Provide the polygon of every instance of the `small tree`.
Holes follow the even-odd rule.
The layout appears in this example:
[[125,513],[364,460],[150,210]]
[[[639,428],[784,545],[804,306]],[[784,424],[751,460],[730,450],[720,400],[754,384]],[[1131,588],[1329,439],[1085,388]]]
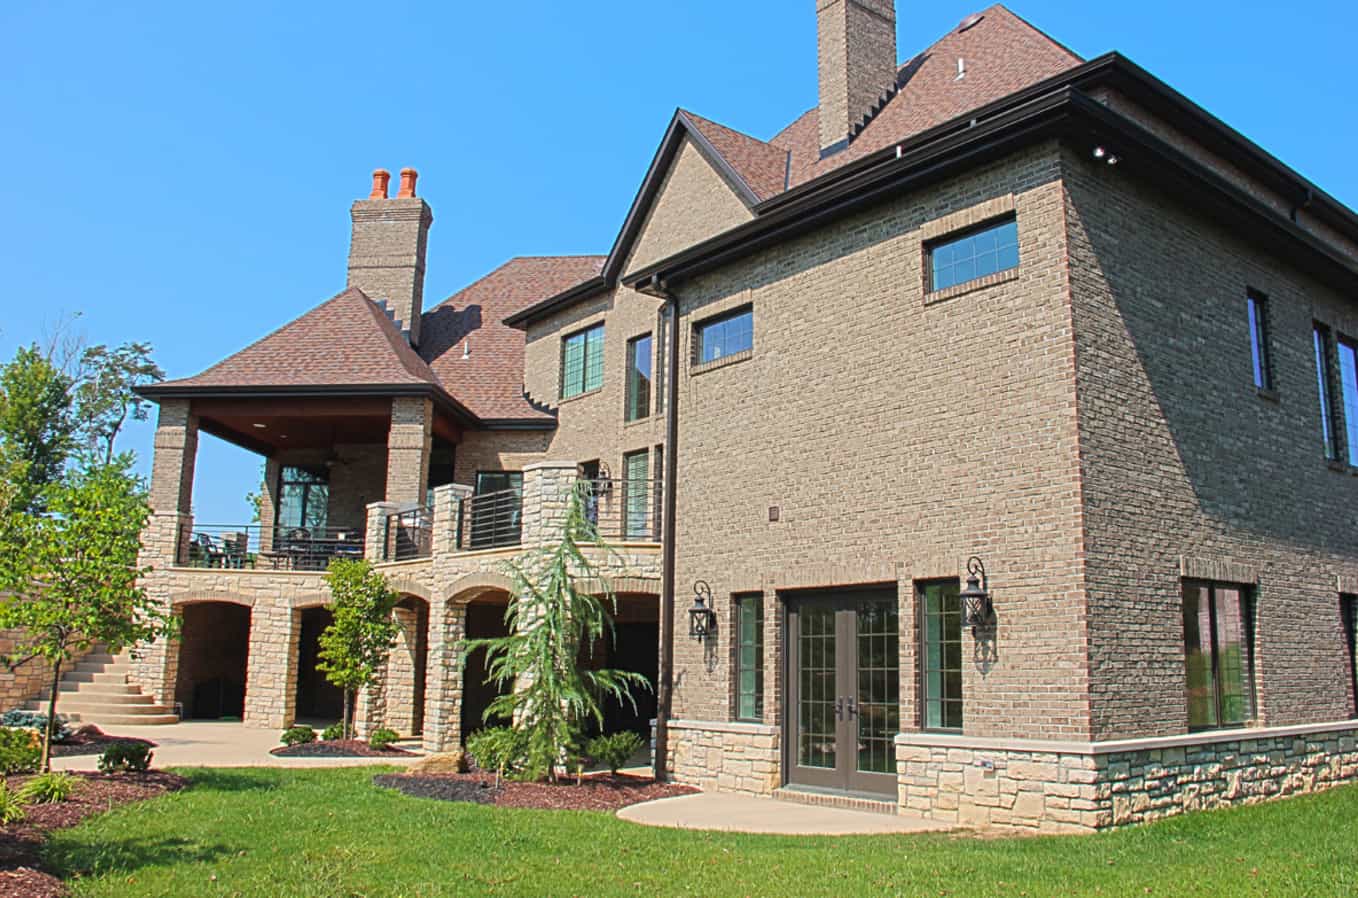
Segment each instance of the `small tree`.
[[[514,584],[505,617],[509,636],[468,641],[467,652],[486,647],[488,680],[512,687],[492,701],[483,716],[509,718],[524,735],[526,771],[557,781],[556,765],[575,751],[584,722],[592,719],[602,727],[603,717],[599,699],[604,693],[632,703],[631,688],[651,688],[642,674],[610,669],[586,670],[580,665],[582,650],[589,652],[600,638],[614,636],[609,608],[616,608],[616,598],[583,547],[592,546],[606,555],[611,552],[587,516],[582,488],[572,492],[558,543],[527,552],[506,566]],[[599,582],[602,596],[585,591],[578,585],[584,580]]]
[[9,461],[22,466],[23,479],[17,482],[9,504],[18,512],[37,511],[44,507],[44,491],[61,479],[72,445],[76,426],[72,411],[72,379],[53,365],[34,345],[19,350],[11,361],[0,367],[0,447],[4,445]]
[[328,681],[343,690],[343,727],[345,738],[353,737],[353,710],[358,690],[372,684],[396,643],[399,627],[393,615],[398,596],[389,586],[384,576],[374,570],[367,560],[334,559],[330,564],[325,579],[333,600],[331,606],[333,621],[320,635],[317,669],[325,673]]
[[0,606],[0,627],[14,628],[21,634],[12,654],[4,658],[10,669],[36,659],[52,665],[47,725],[43,735],[41,769],[50,770],[51,743],[63,664],[100,642],[113,652],[172,633],[175,619],[136,584],[145,570],[137,567],[141,531],[150,512],[142,482],[130,473],[131,458],[117,455],[111,464],[82,469],[47,490],[47,513],[15,512],[0,530],[0,586],[14,595]]
[[135,392],[138,387],[164,380],[164,371],[151,359],[151,344],[132,342],[111,349],[102,343],[85,349],[80,358],[80,370],[74,392],[78,436],[85,452],[97,461],[107,464],[113,459],[115,442],[128,420],[145,421],[149,414],[149,402]]

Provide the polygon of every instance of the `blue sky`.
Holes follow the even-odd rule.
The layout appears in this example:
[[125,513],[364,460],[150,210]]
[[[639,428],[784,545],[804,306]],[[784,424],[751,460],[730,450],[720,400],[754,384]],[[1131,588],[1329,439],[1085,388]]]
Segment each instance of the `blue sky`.
[[[813,0],[732,0],[463,3],[425,4],[7,3],[0,11],[0,169],[5,187],[0,225],[0,274],[5,280],[0,355],[41,336],[63,314],[81,313],[79,326],[93,342],[150,341],[171,377],[194,374],[343,288],[351,201],[366,194],[373,167],[420,169],[420,192],[434,208],[425,301],[431,305],[516,254],[607,252],[676,105],[766,139],[816,101],[815,28]],[[1350,64],[1358,7],[1351,3],[1213,2],[1098,3],[1016,0],[1010,8],[1087,58],[1117,48],[1353,207],[1358,201],[1352,154],[1358,135]],[[258,468],[254,457],[205,436],[200,453],[194,508],[201,523],[246,521],[244,495]],[[912,55],[979,7],[972,2],[899,2],[900,56]],[[152,427],[139,425],[125,440],[148,467]]]

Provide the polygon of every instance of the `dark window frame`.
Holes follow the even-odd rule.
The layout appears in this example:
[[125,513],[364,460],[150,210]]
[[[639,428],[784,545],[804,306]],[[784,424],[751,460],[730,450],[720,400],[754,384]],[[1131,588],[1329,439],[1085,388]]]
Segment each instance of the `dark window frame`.
[[[693,326],[692,354],[691,359],[692,364],[698,366],[713,364],[752,353],[754,346],[754,307],[751,302],[695,322]],[[744,348],[725,352],[710,359],[705,358],[705,345],[704,338],[711,329],[746,315],[750,316],[750,334],[749,345]]]
[[[313,536],[321,536],[329,523],[330,484],[328,471],[318,467],[302,465],[285,465],[280,467],[274,509],[274,530],[282,535],[292,530],[301,529],[313,531]],[[293,523],[284,521],[283,516],[285,497],[288,487],[301,487],[300,521]],[[323,498],[324,506],[319,525],[308,523],[308,510],[311,505],[313,492],[319,492]],[[294,474],[290,476],[290,472],[303,472],[312,479],[301,478]]]
[[1315,358],[1318,396],[1320,402],[1321,422],[1324,450],[1328,461],[1340,461],[1345,450],[1339,410],[1342,405],[1342,398],[1338,397],[1336,389],[1337,381],[1335,369],[1333,334],[1328,326],[1318,321],[1313,321],[1313,347]]
[[1341,618],[1347,650],[1347,656],[1355,717],[1358,717],[1358,595],[1348,594],[1340,594]]
[[[1182,578],[1181,583],[1181,603],[1187,602],[1184,594],[1189,587],[1207,589],[1210,641],[1210,662],[1213,685],[1215,723],[1202,725],[1189,724],[1189,732],[1205,732],[1244,728],[1257,718],[1258,706],[1256,663],[1256,626],[1257,600],[1255,587],[1250,584],[1192,578]],[[1225,721],[1221,668],[1222,652],[1219,646],[1218,608],[1217,593],[1219,589],[1237,591],[1240,604],[1239,613],[1244,643],[1242,698],[1246,704],[1245,714],[1238,720]],[[1182,638],[1185,654],[1185,683],[1188,688],[1187,656],[1188,646],[1186,630]],[[1186,687],[1185,702],[1189,698]]]
[[[1337,424],[1343,437],[1340,458],[1351,467],[1358,466],[1358,342],[1342,333],[1337,333],[1335,341],[1338,385]],[[1345,379],[1344,365],[1345,351],[1352,354],[1351,378]]]
[[[651,417],[651,401],[654,383],[654,341],[651,333],[649,332],[628,339],[626,349],[625,408],[624,420],[629,423]],[[643,379],[637,367],[637,350],[642,341],[647,345],[647,373]],[[640,389],[640,383],[644,379],[646,388]]]
[[[961,651],[963,642],[960,599],[961,580],[954,578],[942,578],[916,582],[917,623],[918,631],[917,649],[918,653],[918,712],[920,729],[925,732],[960,733],[964,730],[965,716],[964,664]],[[958,646],[958,665],[956,669],[958,681],[958,694],[955,700],[944,695],[939,697],[940,719],[947,721],[945,706],[952,701],[957,707],[958,721],[956,726],[930,726],[929,721],[929,706],[931,699],[929,676],[934,670],[929,666],[928,657],[929,626],[926,593],[929,588],[953,586],[958,603],[957,612],[938,616],[956,618],[956,639],[942,638],[940,643],[938,672],[945,676],[954,670],[945,664],[943,644],[955,642]]]
[[[764,669],[765,653],[764,628],[765,620],[764,597],[762,593],[736,593],[732,598],[732,649],[733,703],[732,716],[735,721],[762,723],[764,716]],[[752,644],[745,640],[742,626],[746,609],[751,607],[755,618]],[[753,707],[752,715],[742,714],[747,693],[744,687],[745,675],[748,671],[753,674],[753,688],[748,694]],[[747,648],[751,650],[752,659],[747,667],[744,653]]]
[[1249,287],[1246,291],[1247,309],[1247,321],[1250,337],[1252,379],[1257,390],[1269,393],[1275,392],[1274,366],[1271,341],[1270,304],[1267,294]]
[[[651,496],[653,479],[651,467],[652,463],[651,451],[649,447],[624,453],[622,469],[622,509],[621,531],[623,541],[647,541],[652,540],[657,529],[652,519]],[[639,458],[645,460],[645,476],[641,478],[631,478],[630,461]]]
[[[605,353],[605,322],[600,321],[564,335],[561,340],[559,372],[559,399],[564,400],[591,393],[602,388],[604,379],[603,360]],[[570,341],[578,337],[583,339],[580,359],[580,389],[574,392],[567,393],[567,351]],[[589,335],[596,330],[600,332],[598,348],[600,357],[598,365],[599,383],[592,387],[588,384],[591,364]]]
[[[964,286],[992,276],[1018,270],[1022,263],[1021,245],[1017,228],[1017,213],[1009,212],[979,223],[952,231],[924,242],[924,268],[927,294]],[[940,286],[936,266],[936,255],[939,250],[959,245],[984,233],[1005,228],[1012,224],[1015,230],[1015,260],[1013,265],[1004,266],[983,274],[974,274],[970,277]]]

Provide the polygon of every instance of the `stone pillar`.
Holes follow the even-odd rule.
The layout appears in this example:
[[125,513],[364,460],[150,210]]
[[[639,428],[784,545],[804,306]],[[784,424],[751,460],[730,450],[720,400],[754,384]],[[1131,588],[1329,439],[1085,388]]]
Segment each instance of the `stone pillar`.
[[272,552],[274,543],[278,496],[282,466],[277,458],[266,458],[264,469],[264,479],[261,485],[261,503],[259,511],[260,536],[259,543],[261,552]]
[[[459,528],[463,526],[462,515],[462,502],[475,494],[472,487],[459,484],[447,484],[435,488],[433,492],[432,552],[435,568],[435,582],[446,582],[439,577],[443,572],[439,567],[446,567],[458,545]],[[449,578],[456,576],[454,571],[446,571]]]
[[[159,572],[174,566],[186,548],[192,525],[192,516],[186,513],[170,511],[152,513],[142,533],[138,564],[153,570],[139,581],[148,595],[163,608],[171,607],[172,598],[168,578]],[[169,705],[175,700],[178,662],[178,643],[162,638],[150,644],[133,646],[131,679],[158,702]]]
[[414,706],[420,636],[419,629],[419,612],[417,608],[398,607],[393,611],[399,630],[396,646],[392,649],[386,665],[384,689],[385,703],[385,725],[404,736],[413,735],[416,715]]
[[395,502],[377,502],[368,504],[366,515],[365,544],[364,558],[371,562],[379,563],[385,560],[389,515],[396,513],[398,506]]
[[[165,400],[161,402],[154,444],[153,466],[149,494],[149,503],[154,514],[178,514],[188,516],[191,512],[192,492],[198,437],[198,421],[187,400]],[[177,531],[173,551],[164,553],[146,563],[170,566],[187,550],[189,534],[185,526]]]
[[575,462],[545,461],[525,466],[523,470],[523,509],[522,544],[526,547],[541,545],[556,538],[559,534],[568,509],[572,491],[578,478],[578,467]]
[[423,748],[429,752],[447,752],[461,748],[461,701],[464,670],[463,657],[467,606],[439,600],[430,605],[425,707],[423,726]]
[[376,672],[374,682],[367,688],[359,691],[356,695],[354,713],[354,723],[356,738],[366,739],[376,728],[387,726],[388,706],[386,688],[386,666]]
[[291,725],[295,719],[301,613],[284,603],[259,603],[251,609],[244,720],[246,726],[279,729]]
[[427,398],[393,398],[388,443],[386,486],[386,500],[405,507],[424,506],[426,499],[430,453],[432,449],[432,402]]

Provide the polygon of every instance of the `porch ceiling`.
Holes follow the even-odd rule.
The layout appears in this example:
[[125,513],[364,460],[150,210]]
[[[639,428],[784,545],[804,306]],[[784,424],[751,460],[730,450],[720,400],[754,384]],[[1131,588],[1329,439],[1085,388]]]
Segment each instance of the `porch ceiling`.
[[[193,401],[192,410],[198,416],[200,429],[229,442],[267,456],[284,449],[323,449],[339,444],[386,443],[390,424],[391,400],[379,397],[293,399],[268,398],[228,400],[206,399]],[[459,442],[461,433],[456,424],[436,410],[433,423],[434,434],[451,443]]]

